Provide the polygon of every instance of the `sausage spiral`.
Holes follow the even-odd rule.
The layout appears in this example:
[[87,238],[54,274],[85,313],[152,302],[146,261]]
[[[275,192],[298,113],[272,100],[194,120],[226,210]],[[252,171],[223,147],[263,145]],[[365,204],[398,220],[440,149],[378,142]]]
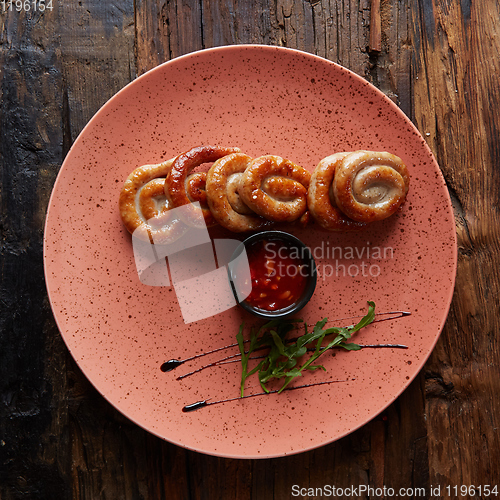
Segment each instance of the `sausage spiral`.
[[[307,170],[280,156],[266,155],[253,159],[236,148],[213,146],[199,146],[160,164],[142,166],[134,170],[127,179],[120,194],[119,206],[122,219],[129,232],[145,240],[168,243],[177,239],[187,231],[187,226],[208,227],[218,224],[234,232],[256,231],[276,223],[296,221],[304,227],[312,217],[323,228],[330,231],[358,231],[373,222],[385,219],[397,211],[405,199],[409,188],[410,175],[401,158],[387,152],[360,151],[335,153],[321,160],[311,176]],[[208,173],[191,171],[203,163],[213,163]],[[171,209],[183,206],[183,214],[176,214]]]
[[[188,205],[195,201],[199,200],[206,227],[215,226],[216,222],[206,202],[205,194],[198,192],[198,196],[194,198],[189,197],[187,187],[189,173],[198,166],[204,163],[213,162],[229,154],[239,152],[239,148],[226,148],[215,146],[199,146],[181,154],[174,159],[170,171],[166,177],[164,186],[165,194],[174,207]],[[199,191],[202,191],[198,180],[198,185]],[[195,222],[195,216],[191,222]]]
[[246,169],[253,159],[242,153],[233,153],[217,160],[210,169],[207,175],[206,190],[208,205],[216,221],[222,226],[234,232],[241,232],[257,230],[270,225],[269,221],[260,217],[254,212],[242,201],[239,193],[243,176]]
[[387,152],[363,151],[336,153],[321,160],[313,173],[308,194],[308,207],[313,217],[323,228],[333,231],[354,231],[364,228],[369,223],[384,219],[395,213],[405,199],[409,186],[409,174],[406,167],[400,158]]
[[340,210],[351,219],[362,222],[371,222],[385,219],[395,213],[403,202],[408,191],[410,177],[405,165],[399,157],[386,152],[357,151],[348,154],[342,159],[336,169],[332,185],[335,200]]
[[307,191],[310,180],[310,172],[286,159],[272,155],[265,155],[253,160],[245,171],[241,184],[239,192],[244,203],[259,215],[273,222],[291,222],[303,216],[307,209]]
[[366,227],[366,223],[358,222],[348,218],[338,208],[335,201],[332,189],[332,183],[335,175],[336,169],[342,160],[349,153],[336,153],[321,160],[312,175],[307,197],[308,204],[308,208],[312,216],[320,226],[329,231],[356,231]]
[[122,188],[119,199],[119,207],[120,215],[125,226],[129,232],[134,234],[134,236],[146,241],[148,240],[165,243],[174,241],[185,233],[185,225],[181,223],[179,219],[173,216],[170,212],[171,205],[166,198],[163,189],[165,178],[170,171],[174,158],[162,163],[153,165],[144,165],[137,168],[129,175]]

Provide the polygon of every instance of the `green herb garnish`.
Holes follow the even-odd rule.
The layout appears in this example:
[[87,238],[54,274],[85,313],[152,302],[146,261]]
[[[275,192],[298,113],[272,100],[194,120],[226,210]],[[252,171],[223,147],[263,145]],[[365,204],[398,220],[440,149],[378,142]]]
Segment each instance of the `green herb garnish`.
[[[310,333],[304,323],[304,334],[294,339],[287,339],[287,334],[296,327],[296,323],[303,321],[295,319],[273,320],[258,329],[252,328],[250,334],[249,344],[246,350],[243,334],[244,325],[242,324],[237,335],[237,340],[241,355],[242,370],[241,383],[241,397],[243,397],[246,379],[257,372],[260,384],[263,390],[268,393],[270,392],[266,386],[271,380],[283,378],[284,382],[278,392],[282,392],[294,378],[301,376],[304,370],[326,369],[321,364],[313,364],[323,353],[335,347],[339,347],[348,350],[358,350],[362,348],[357,344],[347,342],[353,334],[373,322],[375,315],[375,303],[368,301],[369,306],[367,314],[355,325],[347,327],[332,327],[324,329],[327,318],[317,322]],[[255,367],[249,371],[248,365],[251,354],[264,349],[268,352]],[[315,348],[313,354],[298,367],[299,361],[311,348]],[[334,334],[335,338],[323,346],[326,337]]]

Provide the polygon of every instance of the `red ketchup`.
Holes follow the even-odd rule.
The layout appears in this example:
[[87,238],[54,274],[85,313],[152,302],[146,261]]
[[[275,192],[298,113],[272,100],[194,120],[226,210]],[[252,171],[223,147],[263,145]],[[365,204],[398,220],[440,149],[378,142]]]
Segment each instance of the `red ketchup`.
[[300,254],[300,249],[294,246],[290,247],[285,242],[277,240],[260,240],[253,243],[246,249],[249,263],[252,286],[252,291],[245,301],[253,307],[268,311],[275,311],[287,308],[299,300],[305,288],[307,280],[307,268]]

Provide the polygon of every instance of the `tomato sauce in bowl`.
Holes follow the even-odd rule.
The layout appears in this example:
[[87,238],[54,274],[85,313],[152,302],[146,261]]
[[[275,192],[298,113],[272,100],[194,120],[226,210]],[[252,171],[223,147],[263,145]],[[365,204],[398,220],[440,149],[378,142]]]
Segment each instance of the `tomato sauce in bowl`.
[[[316,283],[316,269],[313,257],[308,247],[295,237],[287,233],[276,231],[268,231],[251,236],[246,239],[239,250],[241,256],[244,247],[247,259],[240,259],[239,264],[230,270],[230,280],[238,302],[245,309],[259,316],[273,318],[288,316],[303,308],[312,296]],[[242,265],[250,269],[246,274],[242,272]],[[246,292],[240,292],[244,288]]]
[[250,269],[252,290],[246,301],[250,306],[269,311],[273,311],[287,308],[301,298],[307,282],[307,275],[303,272],[306,268],[304,261],[296,251],[283,241],[263,240],[256,241],[246,248]]

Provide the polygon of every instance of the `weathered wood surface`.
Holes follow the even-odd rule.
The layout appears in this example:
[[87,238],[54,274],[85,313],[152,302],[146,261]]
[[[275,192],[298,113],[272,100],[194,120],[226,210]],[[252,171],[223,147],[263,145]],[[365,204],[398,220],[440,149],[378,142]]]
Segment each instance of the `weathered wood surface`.
[[[370,45],[376,1],[362,0],[193,1],[137,0],[53,0],[54,10],[43,12],[2,12],[0,18],[2,263],[0,370],[0,498],[73,499],[205,498],[266,500],[292,498],[292,485],[314,488],[329,484],[341,487],[364,484],[374,487],[423,488],[440,485],[443,498],[445,486],[500,484],[500,416],[499,275],[500,85],[500,15],[498,2],[491,0],[381,0],[381,51]],[[440,163],[454,202],[459,248],[457,284],[448,322],[433,354],[416,381],[386,412],[356,432],[334,444],[296,456],[256,461],[221,459],[186,451],[156,438],[132,424],[107,403],[81,374],[65,347],[53,319],[44,287],[42,260],[43,224],[50,191],[65,154],[84,125],[107,99],[132,79],[165,60],[203,48],[236,43],[259,43],[299,48],[339,62],[369,80],[393,99],[421,130]],[[478,492],[466,498],[488,498]]]

